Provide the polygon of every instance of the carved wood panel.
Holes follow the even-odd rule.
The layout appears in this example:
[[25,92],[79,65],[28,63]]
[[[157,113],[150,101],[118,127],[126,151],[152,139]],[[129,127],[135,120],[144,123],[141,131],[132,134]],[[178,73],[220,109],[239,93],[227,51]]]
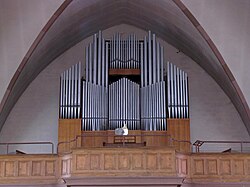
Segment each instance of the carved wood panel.
[[0,184],[9,184],[14,183],[21,184],[23,183],[18,181],[25,181],[25,183],[37,183],[39,180],[39,183],[51,181],[56,181],[58,176],[58,157],[51,155],[11,155],[12,156],[5,155],[1,156],[0,154]]
[[18,164],[18,176],[25,176],[23,177],[27,176],[26,177],[30,175],[30,162],[28,161],[19,161]]
[[[228,182],[232,181],[232,182],[245,180],[246,181],[250,181],[250,161],[249,159],[250,155],[248,154],[231,154],[219,153],[207,154],[204,153],[200,154],[193,154],[190,158],[190,171],[189,178],[192,178],[193,181],[217,181],[215,182],[224,181],[228,181]],[[177,159],[179,164],[180,161]]]
[[97,175],[114,175],[118,176],[131,175],[138,175],[138,173],[145,173],[142,175],[156,175],[156,173],[163,175],[175,174],[175,152],[173,149],[159,148],[154,148],[153,150],[146,148],[135,148],[131,149],[127,148],[105,148],[101,149],[95,148],[88,148],[90,149],[79,150],[81,149],[73,151],[72,164],[72,171],[71,176],[77,175],[88,176],[93,174],[93,171]]
[[14,161],[6,161],[5,164],[5,175],[3,176],[8,177],[14,177],[16,172],[16,167],[15,169],[16,165],[16,162]]

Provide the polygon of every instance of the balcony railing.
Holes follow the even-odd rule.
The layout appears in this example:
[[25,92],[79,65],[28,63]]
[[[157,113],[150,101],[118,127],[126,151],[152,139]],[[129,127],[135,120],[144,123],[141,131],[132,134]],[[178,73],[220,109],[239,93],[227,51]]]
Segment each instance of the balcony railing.
[[245,153],[250,152],[250,141],[211,141],[201,140],[197,140],[193,145],[195,148],[195,152],[232,152]]
[[[183,149],[179,151],[186,150],[183,152],[191,152],[193,147],[191,142],[190,141],[182,140],[177,140],[173,138],[169,135],[153,134],[131,134],[123,136],[112,135],[108,134],[84,134],[76,136],[76,138],[69,141],[59,142],[57,146],[57,153],[60,154],[67,154],[72,152],[72,149],[82,147],[84,148],[83,142],[88,139],[90,140],[88,141],[94,141],[99,138],[99,144],[93,144],[90,146],[86,146],[89,147],[111,147],[109,146],[116,147],[124,147],[145,146],[163,146],[178,147],[177,150],[181,149]],[[67,147],[66,149],[65,151],[65,147]],[[156,140],[156,142],[153,141]]]
[[[24,149],[26,145],[26,149],[28,146],[29,145],[33,145],[37,146],[39,145],[44,147],[45,149],[45,146],[50,146],[50,150],[49,152],[45,151],[47,152],[41,151],[35,152],[36,154],[38,153],[40,154],[47,153],[45,154],[49,153],[53,154],[54,152],[54,144],[51,142],[8,142],[4,143],[0,143],[1,148],[3,145],[4,149],[3,147],[3,152],[4,154],[8,154],[13,153],[9,150],[12,150],[13,152],[13,147],[16,146],[24,145]],[[22,153],[26,154],[22,151],[20,151],[16,150],[16,152]],[[35,153],[33,151],[32,153],[32,148],[30,153],[29,151],[29,154]]]

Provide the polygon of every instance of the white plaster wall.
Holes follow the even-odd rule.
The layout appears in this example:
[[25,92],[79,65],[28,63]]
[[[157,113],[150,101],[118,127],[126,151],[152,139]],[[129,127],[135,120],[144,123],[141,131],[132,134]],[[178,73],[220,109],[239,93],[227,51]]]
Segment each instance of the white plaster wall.
[[[76,45],[64,53],[50,64],[47,68],[42,71],[39,75],[30,85],[20,98],[11,112],[0,133],[0,142],[27,141],[52,141],[56,146],[57,142],[57,137],[59,94],[59,78],[61,73],[72,65],[80,61],[84,61],[84,46],[93,39],[90,37]],[[161,40],[165,48],[165,59],[177,65],[188,73],[189,77],[191,130],[191,141],[193,142],[198,139],[207,140],[249,140],[249,136],[243,123],[232,103],[222,90],[208,74],[198,65],[183,53],[177,53],[178,50]],[[110,38],[111,34],[115,32],[130,33],[136,33],[141,38],[148,33],[134,27],[126,25],[120,25],[115,27],[108,29],[103,32],[103,37]],[[13,147],[12,151],[18,149],[28,152],[50,151],[49,147],[24,147]],[[228,148],[223,146],[223,149]]]
[[250,11],[250,0],[182,0],[182,1],[197,19],[201,25],[205,30],[211,38],[214,43],[219,50],[223,57],[236,79],[247,101],[248,105],[250,104],[250,85],[249,87],[250,76],[249,72],[250,66]]
[[[52,141],[56,147],[58,137],[58,123],[59,85],[59,81],[60,75],[64,70],[69,68],[72,65],[84,59],[83,52],[83,42],[79,43],[64,53],[39,74],[36,79],[32,82],[22,95],[12,110],[3,127],[0,133],[0,142],[19,142]],[[16,151],[14,149],[19,149],[23,151],[29,153],[31,149],[33,152],[50,152],[50,146],[29,147],[25,146],[11,146],[10,152]],[[2,145],[2,152],[4,148]]]
[[14,74],[29,48],[42,29],[53,14],[59,7],[63,0],[0,0],[0,60],[0,101],[1,101],[9,83]]

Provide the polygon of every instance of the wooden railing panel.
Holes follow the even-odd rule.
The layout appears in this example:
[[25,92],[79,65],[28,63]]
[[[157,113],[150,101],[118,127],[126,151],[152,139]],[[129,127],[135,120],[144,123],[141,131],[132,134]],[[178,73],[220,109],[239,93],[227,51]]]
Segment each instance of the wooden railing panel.
[[71,176],[93,176],[91,175],[100,176],[151,176],[176,176],[175,156],[175,152],[173,149],[159,148],[161,149],[135,148],[112,148],[98,149],[90,148],[92,149],[78,150],[74,150],[72,156],[72,171]]
[[58,157],[54,155],[27,155],[23,156],[13,155],[3,155],[5,156],[0,156],[0,184],[8,184],[10,183],[17,184],[21,182],[21,184],[30,184],[34,183],[35,184],[40,183],[44,184],[49,183],[57,183],[57,180],[59,176],[58,167],[59,169],[58,158]]
[[186,154],[176,153],[176,165],[177,175],[181,177],[189,177],[190,175],[190,156]]
[[250,154],[220,153],[202,153],[197,154],[192,154],[188,155],[182,154],[176,154],[177,171],[177,175],[185,177],[188,181],[197,182],[240,182],[244,181],[246,182],[250,182]]
[[250,154],[238,153],[185,153],[175,152],[175,149],[168,147],[134,147],[132,148],[82,148],[74,149],[71,154],[63,155],[1,155],[0,158],[0,185],[15,184],[58,184],[61,178],[68,179],[80,178],[96,176],[103,177],[109,176],[114,177],[133,176],[149,176],[153,177],[157,176],[185,178],[185,183],[197,184],[198,183],[229,183],[233,184],[240,183],[250,183]]

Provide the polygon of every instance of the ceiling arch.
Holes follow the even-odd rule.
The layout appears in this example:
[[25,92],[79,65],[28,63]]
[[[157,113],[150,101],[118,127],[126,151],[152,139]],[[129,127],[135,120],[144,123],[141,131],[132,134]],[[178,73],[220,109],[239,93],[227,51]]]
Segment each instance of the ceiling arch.
[[91,0],[87,1],[75,0],[66,0],[55,13],[40,33],[25,56],[9,85],[0,106],[0,127],[2,127],[9,113],[21,95],[35,77],[57,57],[65,51],[80,41],[90,36],[100,30],[104,30],[108,28],[122,23],[129,24],[144,30],[151,30],[161,38],[169,43],[190,57],[209,73],[221,87],[231,100],[238,111],[249,132],[250,132],[250,114],[248,105],[236,81],[216,47],[204,30],[190,12],[180,0],[154,0],[156,1],[148,0]]

